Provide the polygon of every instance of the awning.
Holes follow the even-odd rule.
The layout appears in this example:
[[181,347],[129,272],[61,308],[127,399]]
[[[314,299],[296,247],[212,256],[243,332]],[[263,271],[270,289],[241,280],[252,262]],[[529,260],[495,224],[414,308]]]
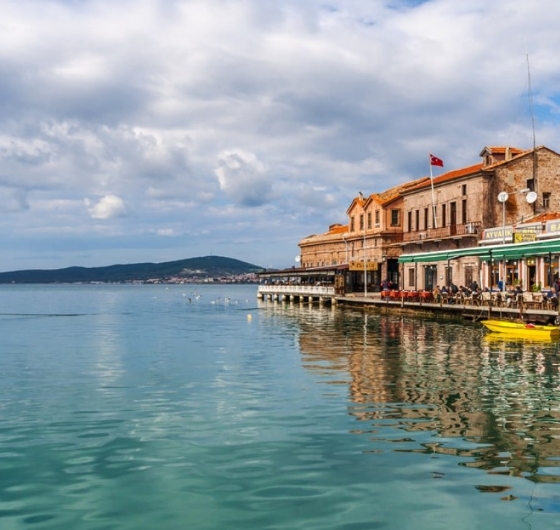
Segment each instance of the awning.
[[411,263],[446,262],[455,259],[467,257],[477,257],[480,261],[521,259],[528,257],[539,256],[551,254],[556,255],[560,255],[560,239],[553,239],[527,243],[497,245],[481,247],[476,247],[451,250],[402,255],[398,258],[400,263]]

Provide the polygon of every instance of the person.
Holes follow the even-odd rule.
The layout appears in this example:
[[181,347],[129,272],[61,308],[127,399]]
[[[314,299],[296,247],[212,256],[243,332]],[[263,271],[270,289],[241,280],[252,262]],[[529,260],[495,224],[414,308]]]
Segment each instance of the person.
[[558,295],[557,291],[555,287],[551,287],[546,296],[547,302],[551,304],[554,310],[556,310],[558,306]]
[[433,296],[436,303],[439,303],[441,300],[441,291],[439,285],[433,290]]
[[470,289],[473,293],[478,291],[479,287],[477,282],[475,281],[477,280],[473,280],[470,286]]
[[508,284],[506,287],[505,293],[504,294],[505,298],[506,306],[508,306],[512,305],[512,301],[515,299],[516,295],[515,291],[512,285]]

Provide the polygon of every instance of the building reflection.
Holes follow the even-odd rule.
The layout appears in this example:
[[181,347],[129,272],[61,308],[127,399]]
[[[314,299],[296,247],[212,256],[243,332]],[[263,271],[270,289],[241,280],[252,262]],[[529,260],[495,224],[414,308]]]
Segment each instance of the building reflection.
[[[408,440],[412,433],[435,433],[443,442],[425,443],[407,451],[451,454],[465,458],[464,465],[504,474],[523,475],[537,482],[560,482],[560,362],[559,345],[521,342],[489,341],[477,325],[386,315],[365,315],[360,312],[316,310],[314,319],[301,319],[300,347],[304,365],[308,370],[320,372],[331,384],[348,385],[350,403],[349,413],[361,422],[370,423],[363,430],[368,432],[387,425],[405,431]],[[294,312],[309,310],[295,307]]]

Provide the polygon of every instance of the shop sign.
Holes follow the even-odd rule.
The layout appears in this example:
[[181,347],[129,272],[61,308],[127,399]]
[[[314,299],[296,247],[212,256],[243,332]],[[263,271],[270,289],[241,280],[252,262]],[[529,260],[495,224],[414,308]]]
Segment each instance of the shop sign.
[[551,220],[546,222],[545,229],[546,234],[549,235],[560,235],[560,219],[555,219],[557,220]]
[[492,228],[483,230],[483,240],[487,242],[502,241],[511,242],[513,235],[513,231],[511,226]]
[[367,271],[377,271],[379,267],[379,263],[368,260],[366,262],[362,261],[349,261],[349,271],[364,271],[364,269]]

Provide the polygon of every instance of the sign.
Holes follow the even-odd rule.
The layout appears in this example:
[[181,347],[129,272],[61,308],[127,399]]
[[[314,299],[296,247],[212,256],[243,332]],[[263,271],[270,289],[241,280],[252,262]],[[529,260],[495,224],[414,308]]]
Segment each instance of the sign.
[[533,242],[537,240],[537,237],[535,232],[515,232],[514,237],[514,243]]
[[368,260],[366,262],[362,261],[349,261],[349,271],[364,271],[364,269],[367,271],[377,271],[379,267],[379,263]]
[[504,227],[487,229],[483,230],[483,240],[487,242],[500,241],[504,241],[508,243],[512,242],[513,231],[512,226],[506,226],[504,230]]
[[560,235],[560,219],[555,219],[557,220],[551,220],[546,222],[546,226],[545,231],[547,235]]

